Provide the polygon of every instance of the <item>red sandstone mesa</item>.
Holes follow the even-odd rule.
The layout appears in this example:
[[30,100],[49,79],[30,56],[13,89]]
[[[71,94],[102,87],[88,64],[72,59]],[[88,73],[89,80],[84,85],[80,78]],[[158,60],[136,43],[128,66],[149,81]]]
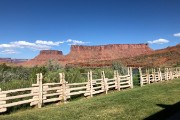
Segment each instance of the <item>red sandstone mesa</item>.
[[43,65],[46,64],[49,60],[53,60],[61,64],[61,65],[65,65],[70,63],[85,62],[95,61],[108,60],[112,60],[120,58],[125,58],[138,56],[138,55],[151,53],[153,50],[150,48],[149,48],[148,44],[109,44],[111,45],[92,46],[87,46],[73,45],[72,44],[70,53],[66,55],[63,55],[62,51],[52,50],[42,50],[38,56],[37,56],[33,59],[23,63],[20,65],[27,66]]

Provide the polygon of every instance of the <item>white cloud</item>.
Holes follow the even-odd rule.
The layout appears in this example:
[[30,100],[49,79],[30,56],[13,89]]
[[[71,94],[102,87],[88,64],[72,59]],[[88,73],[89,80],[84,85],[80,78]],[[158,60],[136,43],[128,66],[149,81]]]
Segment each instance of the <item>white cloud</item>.
[[9,48],[29,48],[35,50],[44,50],[51,49],[53,45],[54,46],[58,46],[62,43],[64,43],[60,41],[56,42],[50,41],[36,40],[36,42],[32,43],[34,42],[21,41],[17,41],[11,42],[7,44],[0,44],[0,48],[8,49]]
[[0,44],[0,48],[10,48],[17,47],[12,44]]
[[180,37],[180,33],[177,33],[173,34],[173,36],[178,37]]
[[16,46],[16,48],[29,48],[35,50],[46,50],[51,48],[51,46],[45,45],[40,45],[38,44],[25,41],[14,41],[16,42],[12,42],[9,44]]
[[26,41],[16,41],[14,42],[10,42],[10,44],[16,46],[17,48],[21,48],[30,47],[36,46],[36,44],[35,43],[31,43]]
[[69,43],[68,45],[83,45],[88,43],[90,42],[85,42],[78,40],[67,39],[69,40],[65,41]]
[[0,54],[13,54],[18,53],[14,50],[17,49],[32,49],[33,51],[36,50],[48,50],[52,48],[54,46],[59,46],[61,44],[65,43],[65,42],[70,44],[67,45],[83,45],[88,43],[90,42],[85,42],[77,40],[67,39],[69,40],[63,41],[54,41],[56,42],[52,41],[38,40],[34,41],[36,42],[20,41],[15,41],[3,44],[0,44],[0,49],[2,49],[2,51],[0,51]]
[[2,51],[1,50],[0,54],[16,54],[19,53],[11,49],[6,49]]
[[151,41],[148,41],[149,44],[161,44],[168,43],[170,41],[165,39],[160,38],[160,39],[155,40]]
[[50,41],[46,41],[40,40],[36,40],[35,44],[36,43],[37,44],[46,45],[53,46],[57,46],[65,42],[61,41],[56,42]]

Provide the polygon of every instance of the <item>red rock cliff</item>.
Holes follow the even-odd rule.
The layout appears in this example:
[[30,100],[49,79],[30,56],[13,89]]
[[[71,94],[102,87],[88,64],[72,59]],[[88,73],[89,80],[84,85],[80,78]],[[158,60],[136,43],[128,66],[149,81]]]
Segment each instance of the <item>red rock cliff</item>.
[[39,66],[44,65],[50,60],[52,60],[58,62],[62,60],[63,58],[64,60],[64,56],[62,52],[63,51],[53,50],[44,50],[40,51],[40,54],[33,59],[30,60],[21,64],[21,65],[26,66],[34,66],[38,65]]
[[146,54],[152,52],[153,50],[146,44],[109,44],[111,45],[92,46],[83,46],[75,45],[71,46],[71,50],[69,54],[68,55],[64,55],[63,56],[62,51],[52,50],[44,50],[40,52],[40,54],[33,59],[23,64],[23,65],[27,66],[42,65],[46,63],[50,60],[48,59],[52,59],[59,62],[60,64],[64,65],[69,63],[84,62],[96,61],[105,60],[111,60],[121,58],[125,58],[137,56],[142,54]]
[[146,44],[110,44],[110,45],[92,46],[80,46],[74,45],[76,46],[71,46],[71,51],[66,57],[69,61],[74,60],[73,62],[93,61],[102,60],[108,60],[120,58],[133,57],[142,54],[146,54],[152,51],[152,49]]

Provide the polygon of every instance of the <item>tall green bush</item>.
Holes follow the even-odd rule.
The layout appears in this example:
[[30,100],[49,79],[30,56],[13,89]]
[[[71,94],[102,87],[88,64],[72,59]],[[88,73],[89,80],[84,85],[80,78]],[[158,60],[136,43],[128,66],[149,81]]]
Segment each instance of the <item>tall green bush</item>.
[[122,63],[118,62],[114,62],[112,65],[113,70],[118,70],[118,72],[122,75],[124,75],[128,73],[128,71],[127,67],[125,67]]

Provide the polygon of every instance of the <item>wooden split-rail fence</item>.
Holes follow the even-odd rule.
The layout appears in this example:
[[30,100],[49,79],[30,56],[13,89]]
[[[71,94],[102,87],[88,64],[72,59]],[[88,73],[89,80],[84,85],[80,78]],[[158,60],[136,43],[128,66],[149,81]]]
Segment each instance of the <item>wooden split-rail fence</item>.
[[156,82],[164,81],[173,80],[175,78],[179,78],[180,76],[180,67],[175,67],[177,68],[163,68],[165,69],[158,68],[154,69],[156,68],[142,70],[142,68],[139,68],[140,78],[140,86],[144,86],[144,85]]
[[107,94],[110,89],[116,89],[119,91],[122,89],[129,88],[133,88],[133,86],[132,67],[128,68],[128,74],[126,75],[121,75],[117,72],[119,71],[114,71],[114,77],[112,78],[106,78],[105,75],[104,71],[101,72],[101,78],[97,79],[93,79],[93,72],[91,71],[90,70],[87,74],[87,82],[77,83],[68,83],[65,79],[65,74],[63,73],[59,73],[60,80],[59,83],[43,83],[43,77],[42,73],[38,73],[37,76],[37,82],[36,84],[32,84],[32,87],[12,90],[4,91],[0,89],[0,113],[8,111],[7,110],[7,108],[24,104],[30,104],[30,106],[38,106],[38,108],[41,108],[45,103],[56,102],[61,102],[66,103],[69,98],[71,98],[71,96],[80,95],[88,96],[93,97],[93,95],[101,93],[105,93]]

